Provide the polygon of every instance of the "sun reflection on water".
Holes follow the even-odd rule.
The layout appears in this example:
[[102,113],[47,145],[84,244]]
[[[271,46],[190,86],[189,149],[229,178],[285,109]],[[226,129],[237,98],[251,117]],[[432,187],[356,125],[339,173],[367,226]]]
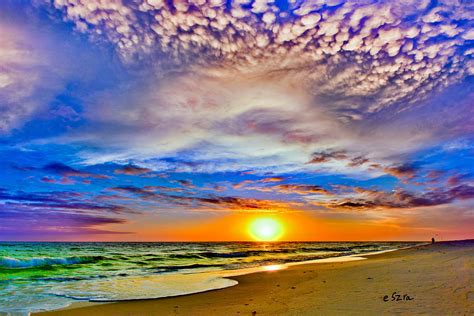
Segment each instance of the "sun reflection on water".
[[264,266],[261,268],[265,271],[275,271],[285,269],[288,267],[286,265],[282,265],[278,264],[276,265],[272,265]]

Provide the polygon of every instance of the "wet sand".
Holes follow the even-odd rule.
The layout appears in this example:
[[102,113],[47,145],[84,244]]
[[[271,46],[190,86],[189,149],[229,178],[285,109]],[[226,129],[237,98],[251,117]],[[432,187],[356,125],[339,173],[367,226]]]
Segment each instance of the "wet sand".
[[239,284],[230,288],[170,298],[101,304],[74,305],[70,308],[51,312],[39,313],[34,315],[75,315],[79,316],[104,315],[229,315],[371,315],[394,314],[411,315],[415,314],[444,315],[474,315],[474,240],[446,242],[376,255],[366,256],[367,260],[332,263],[315,263],[292,266],[283,270],[262,272],[233,277]]

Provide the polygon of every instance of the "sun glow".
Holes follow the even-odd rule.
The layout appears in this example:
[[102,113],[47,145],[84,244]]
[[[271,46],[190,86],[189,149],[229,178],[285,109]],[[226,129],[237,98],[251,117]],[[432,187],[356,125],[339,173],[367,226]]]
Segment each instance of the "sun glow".
[[249,228],[249,232],[253,239],[260,241],[275,241],[281,238],[284,232],[283,225],[278,221],[272,218],[260,218],[253,220],[250,224]]

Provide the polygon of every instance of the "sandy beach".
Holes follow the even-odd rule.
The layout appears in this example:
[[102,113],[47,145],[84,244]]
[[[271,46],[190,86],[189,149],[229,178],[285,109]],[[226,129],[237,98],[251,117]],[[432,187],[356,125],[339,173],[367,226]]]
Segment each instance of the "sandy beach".
[[36,315],[206,315],[370,315],[393,314],[468,315],[474,314],[474,240],[446,242],[376,255],[366,256],[367,260],[333,263],[316,263],[293,266],[283,270],[262,272],[233,277],[240,284],[229,288],[191,295],[169,298],[101,304],[78,304],[66,309]]

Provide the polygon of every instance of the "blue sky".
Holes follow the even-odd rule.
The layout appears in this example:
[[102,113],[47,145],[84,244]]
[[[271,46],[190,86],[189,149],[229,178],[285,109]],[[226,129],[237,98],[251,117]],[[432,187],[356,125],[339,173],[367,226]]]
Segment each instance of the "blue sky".
[[[0,181],[0,240],[182,240],[190,237],[181,235],[182,226],[198,231],[206,220],[264,214],[279,217],[304,216],[308,222],[330,227],[329,220],[344,223],[350,233],[328,232],[328,236],[311,236],[312,224],[305,225],[305,233],[287,239],[420,239],[438,235],[448,238],[472,237],[474,185],[473,181],[474,125],[473,100],[474,7],[457,1],[313,1],[144,1],[63,1],[3,1],[0,5],[0,156],[3,169]],[[192,239],[242,239],[244,235],[194,234]]]

